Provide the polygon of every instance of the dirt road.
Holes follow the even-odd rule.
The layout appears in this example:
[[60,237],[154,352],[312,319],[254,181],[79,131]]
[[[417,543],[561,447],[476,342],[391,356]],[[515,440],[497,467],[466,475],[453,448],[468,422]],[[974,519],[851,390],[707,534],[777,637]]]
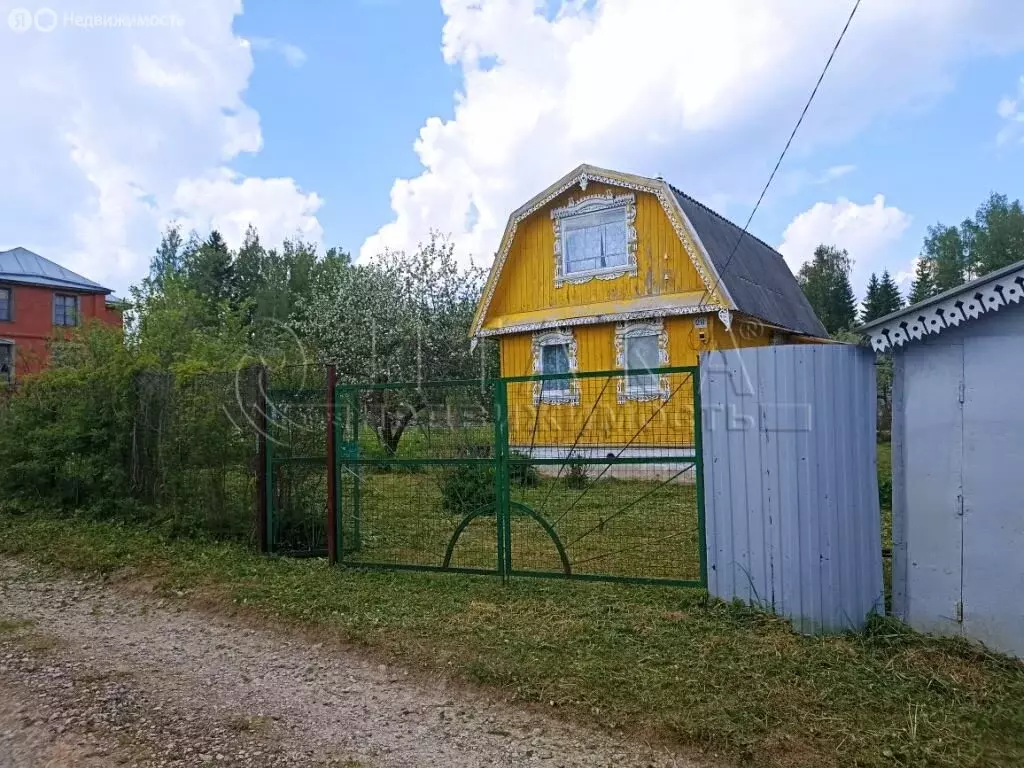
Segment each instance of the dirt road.
[[238,620],[194,612],[181,601],[168,602],[100,582],[44,579],[19,562],[0,559],[0,768],[28,766],[272,766],[417,767],[538,766],[640,768],[697,768],[686,758],[621,737],[567,724],[537,711],[384,666],[353,650],[310,642],[285,632],[255,629]]

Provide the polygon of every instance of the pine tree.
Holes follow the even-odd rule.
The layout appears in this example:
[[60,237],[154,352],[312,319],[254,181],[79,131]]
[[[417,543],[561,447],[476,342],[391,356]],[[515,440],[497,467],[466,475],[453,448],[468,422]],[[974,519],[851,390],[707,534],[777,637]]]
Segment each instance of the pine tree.
[[937,294],[934,281],[933,272],[933,263],[926,257],[920,256],[917,261],[915,272],[915,276],[911,286],[909,301],[912,305],[923,301]]
[[904,299],[895,280],[887,269],[884,269],[880,283],[880,303],[885,315],[896,311],[900,309],[904,306]]
[[822,244],[815,249],[813,259],[802,266],[798,274],[798,281],[812,307],[826,329],[832,336],[855,325],[857,316],[856,301],[849,278],[852,264],[848,251]]
[[872,272],[867,286],[865,298],[862,307],[861,322],[866,323],[883,315],[879,314],[880,295],[880,282],[876,273]]
[[162,287],[167,276],[178,273],[181,269],[184,244],[181,234],[180,227],[176,222],[167,227],[163,235],[150,264],[150,283],[158,289]]
[[197,248],[185,248],[184,265],[188,286],[197,293],[214,303],[231,299],[233,292],[234,267],[232,254],[223,238],[217,230],[213,230],[205,241]]

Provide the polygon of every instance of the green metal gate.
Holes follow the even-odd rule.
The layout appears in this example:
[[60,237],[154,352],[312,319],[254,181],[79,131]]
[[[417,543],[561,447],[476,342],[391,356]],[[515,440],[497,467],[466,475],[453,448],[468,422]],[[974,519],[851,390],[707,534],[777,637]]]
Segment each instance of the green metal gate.
[[[698,586],[706,584],[698,373],[696,367],[674,367],[632,375],[619,371],[427,383],[337,384],[330,370],[323,390],[272,390],[268,413],[287,416],[288,429],[268,425],[267,468],[271,550],[325,555],[347,566],[397,568],[604,580],[648,581]],[[286,530],[309,532],[305,543],[281,534],[283,520],[290,521]],[[295,430],[307,425],[315,435],[295,437]]]

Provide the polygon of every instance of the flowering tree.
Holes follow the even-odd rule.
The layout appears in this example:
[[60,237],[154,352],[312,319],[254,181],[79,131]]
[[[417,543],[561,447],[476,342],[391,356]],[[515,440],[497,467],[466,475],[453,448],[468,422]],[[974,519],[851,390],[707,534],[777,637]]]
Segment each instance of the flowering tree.
[[[337,263],[322,272],[293,316],[298,335],[310,342],[321,360],[336,364],[340,380],[355,383],[422,382],[479,377],[482,359],[471,352],[467,333],[484,280],[484,270],[471,265],[463,270],[456,262],[451,242],[434,234],[414,252],[388,251],[366,264]],[[374,429],[387,455],[394,455],[402,435],[415,416],[427,406],[426,400],[414,386],[400,390],[371,390],[364,401],[367,423]]]

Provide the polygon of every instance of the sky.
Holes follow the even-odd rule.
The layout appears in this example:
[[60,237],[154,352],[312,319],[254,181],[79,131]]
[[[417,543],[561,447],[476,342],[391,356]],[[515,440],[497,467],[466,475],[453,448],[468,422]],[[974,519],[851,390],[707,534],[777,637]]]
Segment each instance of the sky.
[[[122,293],[144,276],[161,232],[171,221],[204,234],[213,226],[234,246],[252,222],[268,245],[294,236],[369,259],[386,248],[413,249],[434,229],[452,238],[461,259],[489,266],[509,213],[581,162],[666,179],[740,224],[745,222],[852,7],[853,0],[351,0],[294,2],[223,0],[0,0],[0,250],[20,244]],[[853,283],[860,295],[871,272],[889,269],[906,290],[927,226],[968,218],[992,191],[1024,197],[1024,14],[1015,0],[863,0],[816,99],[749,231],[779,249],[795,272],[821,242],[847,248],[854,261]]]

